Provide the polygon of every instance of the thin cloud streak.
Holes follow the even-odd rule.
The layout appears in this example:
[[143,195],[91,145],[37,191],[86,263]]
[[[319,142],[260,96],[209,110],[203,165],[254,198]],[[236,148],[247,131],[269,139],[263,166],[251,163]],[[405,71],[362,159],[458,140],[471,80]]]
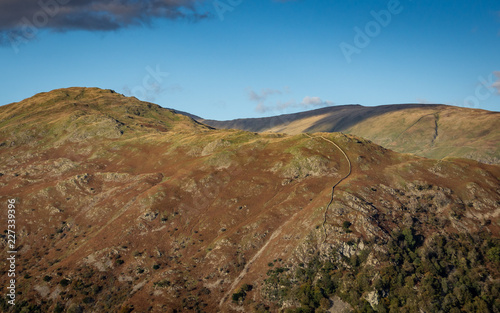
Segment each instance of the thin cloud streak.
[[311,109],[312,108],[331,106],[335,104],[334,102],[330,101],[324,101],[318,97],[314,97],[306,96],[300,103],[295,100],[291,100],[284,102],[278,101],[275,105],[271,106],[267,106],[260,102],[258,104],[255,109],[258,113],[265,113],[275,111],[284,111],[291,108]]
[[272,89],[268,88],[262,89],[260,93],[257,92],[252,89],[251,88],[247,89],[248,97],[250,101],[257,102],[257,105],[255,109],[258,112],[262,112],[260,113],[266,112],[268,107],[265,104],[269,97],[275,96],[277,95],[281,95],[285,93],[289,93],[290,91],[288,87],[284,87],[283,91],[276,89]]
[[495,71],[497,72],[493,72],[495,76],[497,76],[498,81],[494,83],[493,82],[492,87],[496,88],[498,93],[500,94],[500,71]]
[[249,100],[253,101],[262,102],[266,100],[269,96],[276,95],[281,95],[283,92],[279,90],[266,88],[268,89],[263,89],[260,94],[251,89],[248,90],[248,94]]

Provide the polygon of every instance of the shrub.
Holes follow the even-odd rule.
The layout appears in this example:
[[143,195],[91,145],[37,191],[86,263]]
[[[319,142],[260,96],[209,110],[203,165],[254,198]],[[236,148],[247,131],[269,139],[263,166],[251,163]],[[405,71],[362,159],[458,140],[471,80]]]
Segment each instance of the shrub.
[[246,294],[247,293],[239,291],[241,292],[239,292],[233,293],[232,296],[232,301],[236,303],[240,301],[241,298],[242,302],[245,298]]
[[243,291],[247,292],[252,290],[253,288],[253,286],[249,284],[244,284],[240,289]]
[[154,287],[155,286],[162,288],[165,288],[170,286],[171,284],[171,282],[165,279],[154,283]]
[[232,295],[232,301],[236,303],[240,301],[244,301],[248,291],[251,291],[253,288],[253,286],[248,284],[243,284],[238,291]]
[[342,225],[342,227],[346,233],[350,233],[351,232],[350,228],[352,225],[352,223],[348,221],[344,221]]
[[496,263],[500,263],[500,247],[498,246],[490,248],[487,252],[487,256],[489,260]]
[[67,279],[63,279],[58,283],[63,287],[65,287],[69,285],[70,281]]
[[56,303],[56,304],[53,311],[55,313],[63,313],[64,311],[64,305],[63,307],[60,303]]
[[88,304],[95,302],[93,301],[95,300],[91,297],[86,297],[83,299],[83,303]]

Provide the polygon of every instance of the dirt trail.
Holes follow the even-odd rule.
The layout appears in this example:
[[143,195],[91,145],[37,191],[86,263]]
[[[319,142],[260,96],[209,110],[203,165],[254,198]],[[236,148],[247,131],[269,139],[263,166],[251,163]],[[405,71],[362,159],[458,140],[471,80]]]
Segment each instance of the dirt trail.
[[293,220],[295,216],[298,213],[295,213],[288,221],[280,226],[277,230],[273,232],[269,239],[259,250],[245,266],[241,273],[239,275],[234,281],[231,285],[228,291],[221,300],[218,306],[222,306],[223,304],[227,299],[231,293],[241,281],[248,272],[249,267],[254,263],[256,259],[260,257],[260,256],[265,250],[269,244],[270,243],[280,234],[284,226],[288,224],[291,220]]
[[[224,296],[219,303],[220,308],[244,277],[247,274],[250,267],[261,255],[265,251],[267,247],[281,232],[284,226],[294,219],[295,213],[287,222],[283,224],[275,231],[273,233],[269,239],[259,250],[245,266],[243,270],[233,282],[227,292]],[[332,187],[331,199],[327,206],[325,210],[323,224],[322,224],[325,236],[322,243],[324,243],[327,237],[326,229],[325,226],[327,215],[328,210],[333,201],[335,187],[351,175],[352,170],[352,166],[351,162],[349,158],[343,149],[334,142],[322,136],[314,137],[306,133],[304,134],[312,139],[320,138],[334,145],[344,156],[348,163],[349,169],[347,174],[343,177],[336,183]]]
[[322,244],[326,241],[327,237],[327,234],[325,226],[326,223],[328,210],[332,203],[333,203],[334,193],[335,187],[350,176],[352,171],[352,166],[351,162],[349,158],[343,149],[334,142],[322,136],[314,137],[306,133],[305,134],[305,135],[312,139],[319,138],[320,138],[334,145],[344,156],[348,163],[349,169],[348,168],[348,173],[343,177],[335,184],[332,187],[331,197],[330,201],[325,209],[324,218],[322,225],[324,233],[324,238],[322,242]]

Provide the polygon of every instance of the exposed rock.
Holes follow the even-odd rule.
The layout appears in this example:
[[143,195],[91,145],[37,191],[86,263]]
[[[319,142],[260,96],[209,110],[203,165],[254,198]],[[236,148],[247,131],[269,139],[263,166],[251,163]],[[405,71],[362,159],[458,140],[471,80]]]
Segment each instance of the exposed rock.
[[332,303],[332,305],[328,311],[328,312],[333,313],[349,313],[353,312],[353,311],[352,307],[337,296],[334,296],[334,297],[330,299]]
[[373,291],[371,292],[370,292],[365,295],[365,299],[369,302],[373,309],[374,308],[379,304],[379,296],[377,291]]
[[213,141],[206,145],[201,152],[202,157],[203,156],[206,156],[211,154],[215,152],[217,150],[230,146],[230,142],[226,140],[223,140],[220,139]]

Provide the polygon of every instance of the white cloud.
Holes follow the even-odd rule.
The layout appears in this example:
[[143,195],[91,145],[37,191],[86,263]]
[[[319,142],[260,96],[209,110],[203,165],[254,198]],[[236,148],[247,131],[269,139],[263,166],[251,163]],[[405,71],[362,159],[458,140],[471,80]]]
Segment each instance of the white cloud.
[[424,98],[417,98],[416,101],[417,99],[417,103],[422,104],[430,104],[432,103],[428,100]]
[[307,96],[300,102],[296,102],[298,101],[292,99],[284,102],[278,100],[275,105],[270,106],[266,105],[262,102],[259,102],[255,109],[258,113],[264,113],[272,111],[277,111],[281,112],[286,110],[290,108],[296,108],[309,109],[318,107],[322,107],[334,105],[334,102],[330,101],[325,101],[318,97],[313,97]]
[[260,113],[265,113],[270,110],[270,109],[263,104],[264,103],[259,102],[255,108],[256,111]]
[[497,91],[500,95],[500,71],[496,71],[495,73],[494,71],[494,75],[498,77],[497,78],[498,80],[494,83],[491,85],[498,90]]
[[253,90],[254,89],[248,88],[247,91],[249,100],[257,103],[255,110],[260,113],[266,113],[272,111],[276,111],[281,112],[286,110],[290,108],[296,108],[309,109],[314,107],[329,106],[334,105],[334,102],[330,101],[323,101],[320,97],[312,96],[307,96],[303,98],[300,102],[294,99],[290,99],[286,101],[281,100],[277,100],[274,104],[267,104],[271,102],[270,98],[275,97],[274,98],[283,96],[283,95],[292,93],[288,86],[281,89],[274,89],[266,88],[261,90],[260,93]]
[[[262,90],[260,94],[251,89],[248,89],[248,95],[250,100],[253,101],[262,102],[266,100],[269,96],[276,95],[281,95],[283,92],[279,90],[266,88]],[[287,89],[286,87],[285,90]]]
[[314,97],[306,96],[302,101],[301,105],[302,104],[304,106],[327,106],[335,104],[331,101],[324,101],[320,98],[318,97]]
[[265,105],[265,103],[268,99],[269,97],[282,95],[282,94],[286,93],[290,93],[289,87],[285,87],[283,90],[266,88],[261,90],[261,92],[259,93],[250,88],[247,89],[248,97],[250,101],[257,102],[257,106],[256,106],[255,110],[260,113],[264,113],[273,110],[273,108]]

